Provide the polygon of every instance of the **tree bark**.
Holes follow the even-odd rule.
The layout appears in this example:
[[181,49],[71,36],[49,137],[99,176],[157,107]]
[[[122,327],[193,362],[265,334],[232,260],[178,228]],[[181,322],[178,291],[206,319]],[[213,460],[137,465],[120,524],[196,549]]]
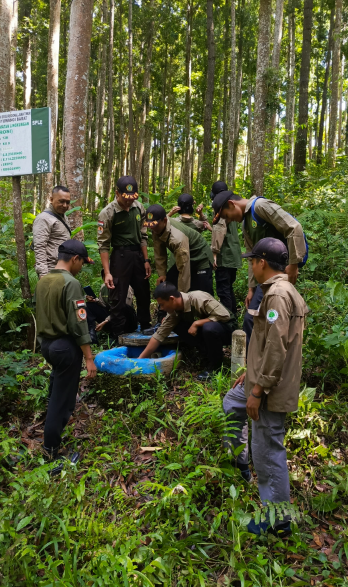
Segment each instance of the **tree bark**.
[[107,166],[107,170],[105,186],[105,199],[106,203],[109,201],[111,193],[115,145],[115,126],[114,115],[113,92],[113,85],[114,65],[113,56],[114,34],[115,6],[115,0],[110,0],[110,23],[109,40],[108,85],[108,106],[109,128],[109,148]]
[[298,120],[298,124],[295,147],[294,158],[295,173],[303,171],[306,166],[306,156],[308,128],[308,92],[310,68],[311,46],[311,41],[313,18],[313,0],[304,0],[303,38],[302,47],[299,93]]
[[135,158],[135,144],[134,127],[133,104],[133,45],[132,10],[132,4],[133,0],[129,0],[128,25],[128,39],[129,59],[128,68],[129,72],[128,83],[128,92],[129,114],[129,136],[130,158],[130,174],[133,175],[136,173]]
[[207,34],[208,56],[208,61],[206,83],[205,108],[204,111],[204,126],[203,149],[202,178],[201,180],[203,184],[208,186],[211,182],[212,169],[211,150],[211,135],[212,119],[214,88],[215,62],[215,46],[214,31],[213,8],[213,0],[207,0]]
[[191,55],[192,41],[192,30],[193,8],[190,0],[187,2],[187,17],[186,40],[185,67],[185,83],[186,87],[185,104],[184,142],[184,158],[183,181],[185,185],[184,189],[189,193],[191,190],[190,156],[190,127],[191,105],[191,94],[192,90],[191,85],[191,79],[192,59]]
[[150,72],[151,74],[151,67],[153,47],[154,29],[154,17],[153,10],[154,0],[151,0],[149,8],[150,12],[150,20],[147,41],[147,50],[144,70],[142,94],[142,107],[140,119],[139,142],[139,150],[137,155],[136,170],[135,178],[140,182],[145,147],[146,125],[147,116],[149,109],[149,104],[151,81]]
[[[125,150],[124,147],[125,143],[124,128],[123,101],[123,75],[122,71],[123,59],[123,41],[121,33],[119,36],[119,64],[118,73],[119,95],[119,154],[120,166],[119,175],[122,176],[124,172],[124,154]],[[119,29],[122,33],[123,28],[122,17],[123,17],[122,10],[122,1],[119,4],[119,12],[118,23]]]
[[11,30],[12,24],[13,0],[1,0],[0,3],[0,111],[2,112],[9,111],[11,105],[10,82],[11,54]]
[[334,8],[332,8],[331,12],[327,51],[326,64],[324,81],[322,93],[322,104],[320,116],[318,137],[317,148],[316,163],[321,165],[322,161],[323,138],[324,132],[324,125],[327,105],[328,87],[329,78],[330,70],[330,65],[332,46],[332,39],[334,23]]
[[231,0],[231,64],[230,87],[229,121],[227,157],[227,183],[233,190],[233,156],[234,144],[235,122],[236,96],[237,98],[236,87],[236,30],[235,7],[235,0]]
[[340,85],[339,96],[339,108],[338,129],[338,149],[341,149],[342,145],[342,124],[343,112],[342,108],[343,92],[344,70],[345,57],[342,54],[341,63]]
[[229,0],[226,0],[225,8],[225,27],[224,44],[225,48],[224,59],[223,91],[223,113],[222,117],[223,119],[222,142],[221,166],[220,177],[224,179],[226,178],[227,154],[228,144],[228,101],[229,97],[228,90],[228,70],[229,52],[228,48],[229,44]]
[[[283,12],[284,0],[277,0],[276,4],[276,8],[274,28],[274,35],[272,57],[272,70],[273,78],[277,86],[274,92],[277,102],[279,98],[279,72],[280,54],[282,38],[283,22]],[[272,171],[274,164],[274,148],[276,125],[277,108],[278,104],[272,106],[273,108],[270,117],[267,133],[267,162],[266,164],[268,171]]]
[[53,188],[56,165],[56,151],[57,135],[58,113],[59,54],[60,24],[61,4],[61,0],[50,0],[50,19],[48,45],[47,80],[47,106],[51,108],[51,156],[52,172],[44,175],[43,180],[43,188],[47,206]]
[[[70,22],[70,30],[65,97],[64,112],[64,128],[62,156],[62,179],[69,189],[76,206],[81,205],[83,200],[83,174],[85,155],[86,125],[90,51],[92,27],[92,16],[93,0],[73,0],[71,5]],[[70,217],[70,222],[73,229],[82,225],[82,211],[76,211]],[[82,230],[76,236],[83,238]]]
[[[106,34],[104,31],[100,51],[101,52],[100,59],[100,66],[98,78],[97,103],[95,138],[95,151],[96,155],[95,160],[95,192],[99,194],[101,169],[103,135],[104,123],[105,99],[106,76],[107,42]],[[103,25],[107,22],[108,18],[107,14],[108,10],[108,5],[107,0],[103,0]]]
[[23,105],[24,109],[31,109],[31,40],[29,32],[23,41]]
[[294,125],[295,103],[295,14],[293,10],[288,19],[288,33],[289,37],[288,58],[288,79],[287,83],[286,106],[285,133],[285,137],[284,164],[285,168],[289,173],[291,168],[293,159],[293,145]]
[[10,91],[11,109],[16,109],[16,61],[17,43],[18,21],[18,2],[13,2],[12,16],[11,25],[11,47],[10,70]]
[[257,58],[256,82],[254,112],[253,139],[252,164],[254,190],[257,196],[263,196],[264,170],[265,137],[266,121],[267,91],[267,82],[266,75],[269,63],[270,45],[270,33],[272,2],[271,0],[260,0],[259,17],[258,47]]
[[341,39],[340,39],[342,20],[342,0],[336,0],[335,7],[335,28],[333,38],[332,65],[331,94],[331,104],[329,124],[328,151],[328,161],[329,167],[335,167],[336,151],[336,141],[337,129],[338,109],[339,93],[340,71],[340,53]]
[[21,177],[19,176],[12,177],[13,195],[13,205],[14,225],[16,245],[17,255],[18,271],[21,278],[21,285],[22,297],[25,299],[30,299],[31,297],[26,258],[26,252],[24,231],[22,217],[21,181]]
[[235,111],[234,134],[233,157],[233,175],[231,187],[231,190],[234,184],[235,172],[236,172],[237,158],[239,142],[240,124],[240,113],[242,93],[243,69],[243,21],[245,0],[243,0],[240,8],[241,16],[240,14],[238,51],[237,66],[236,77],[236,101],[235,99],[236,106]]

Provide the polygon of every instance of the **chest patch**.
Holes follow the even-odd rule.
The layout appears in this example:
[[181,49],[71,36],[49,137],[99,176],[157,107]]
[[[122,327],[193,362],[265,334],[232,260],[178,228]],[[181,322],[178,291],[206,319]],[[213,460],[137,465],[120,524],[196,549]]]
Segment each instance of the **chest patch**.
[[277,311],[275,310],[271,309],[267,311],[266,318],[269,323],[273,323],[277,320],[279,315]]
[[254,220],[252,220],[252,226],[253,228],[257,228],[257,222]]
[[139,221],[141,220],[141,218],[140,214],[137,214],[136,216],[136,220]]

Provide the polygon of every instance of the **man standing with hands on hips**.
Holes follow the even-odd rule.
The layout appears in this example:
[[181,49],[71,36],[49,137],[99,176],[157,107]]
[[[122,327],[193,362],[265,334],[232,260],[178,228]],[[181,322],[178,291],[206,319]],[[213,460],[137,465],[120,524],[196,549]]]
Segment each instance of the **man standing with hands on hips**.
[[[137,317],[142,330],[147,329],[151,326],[150,307],[150,293],[149,278],[152,273],[147,251],[147,231],[144,226],[145,210],[142,204],[138,200],[138,186],[136,180],[131,176],[124,176],[117,181],[116,198],[100,212],[98,220],[98,242],[100,255],[105,275],[104,282],[109,289],[110,317],[110,326],[113,335],[117,336],[125,332],[126,320],[126,302],[129,285],[133,288],[137,304]],[[112,251],[109,262],[109,253],[112,246]]]

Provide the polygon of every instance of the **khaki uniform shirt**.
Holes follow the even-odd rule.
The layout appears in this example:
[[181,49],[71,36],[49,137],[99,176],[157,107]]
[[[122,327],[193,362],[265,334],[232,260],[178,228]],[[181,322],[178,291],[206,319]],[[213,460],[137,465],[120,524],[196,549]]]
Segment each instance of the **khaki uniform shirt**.
[[[280,206],[272,201],[264,198],[258,200],[255,205],[255,212],[264,220],[275,227],[276,230],[286,238],[289,254],[289,264],[296,264],[302,261],[306,253],[306,249],[303,231],[300,223],[288,213]],[[244,239],[247,252],[251,251],[255,243],[250,238],[245,229],[245,222],[244,220],[243,229]],[[249,288],[257,286],[257,282],[253,276],[252,269],[251,260],[249,260],[249,269],[248,280]],[[248,202],[245,211],[245,215],[250,210],[252,203],[257,196],[253,196]],[[265,234],[261,238],[265,236],[274,236]]]
[[[178,221],[171,221],[167,216],[167,224],[165,230],[160,236],[153,233],[154,252],[155,258],[156,270],[159,276],[165,276],[167,273],[167,248],[173,254],[176,266],[179,272],[178,281],[178,287],[179,291],[187,292],[190,288],[191,282],[191,276],[190,261],[194,260],[190,254],[190,240],[191,236],[189,236],[173,225]],[[191,229],[185,228],[187,233],[190,231],[194,240],[201,240],[200,253],[198,261],[202,264],[201,269],[209,267],[211,251],[207,243],[204,238]]]
[[[57,263],[58,257],[58,249],[59,245],[66,241],[71,239],[70,233],[67,227],[69,223],[66,215],[60,216],[67,226],[64,225],[62,221],[46,212],[42,212],[35,219],[33,225],[33,244],[36,263],[35,268],[39,277],[45,275],[54,268]],[[58,216],[51,203],[47,209]]]
[[171,314],[167,314],[160,326],[152,337],[161,342],[170,334],[175,326],[181,321],[185,321],[192,324],[195,320],[209,318],[209,320],[216,322],[222,322],[226,323],[231,322],[231,333],[234,328],[234,323],[230,312],[219,302],[209,294],[202,291],[195,291],[187,293],[181,292],[184,304],[184,311],[179,313],[175,312]]
[[238,233],[237,224],[236,222],[232,222],[227,226],[224,219],[220,218],[216,225],[213,226],[212,233],[212,251],[217,257],[217,267],[240,268],[242,264],[241,250]]
[[261,285],[264,296],[258,310],[248,310],[254,317],[254,326],[248,350],[247,365],[247,371],[245,381],[245,393],[248,398],[255,384],[259,384],[267,395],[267,407],[270,411],[279,412],[289,412],[297,410],[302,370],[302,346],[305,315],[309,312],[306,304],[295,288],[288,280],[288,275],[280,274],[271,278]]
[[174,219],[178,222],[181,222],[200,233],[204,231],[205,230],[204,225],[204,221],[208,221],[206,215],[203,215],[204,220],[202,221],[195,218],[191,216],[187,217],[180,215],[179,217]]
[[43,338],[54,339],[60,338],[66,336],[71,336],[79,346],[91,343],[87,321],[87,313],[83,290],[78,280],[74,278],[69,271],[61,269],[54,269],[37,283],[35,295],[37,330],[38,336]]
[[[111,247],[112,235],[114,220],[115,215],[124,211],[118,203],[116,197],[112,202],[105,207],[100,213],[98,219],[98,235],[97,240],[99,248],[99,252],[105,251],[109,252]],[[135,199],[129,209],[136,207],[139,209],[139,213],[141,217],[141,238],[140,247],[147,246],[148,235],[146,227],[142,226],[145,220],[145,207]]]

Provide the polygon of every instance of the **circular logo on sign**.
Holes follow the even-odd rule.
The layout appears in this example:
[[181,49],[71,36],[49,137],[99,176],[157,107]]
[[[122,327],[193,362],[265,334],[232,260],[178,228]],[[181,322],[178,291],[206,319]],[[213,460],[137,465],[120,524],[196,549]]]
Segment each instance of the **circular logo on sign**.
[[49,168],[48,163],[45,159],[44,159],[37,161],[36,169],[38,173],[42,173],[47,172]]
[[81,320],[85,320],[87,317],[87,313],[85,309],[84,308],[80,308],[78,311],[78,315]]
[[275,310],[272,309],[268,310],[266,317],[268,322],[271,323],[275,322],[276,321],[278,317],[278,312]]
[[257,224],[255,220],[252,220],[252,227],[255,228],[257,227]]
[[126,190],[129,192],[133,191],[133,186],[130,184],[129,183],[126,187]]
[[153,214],[152,213],[148,213],[147,216],[148,220],[152,220],[153,218]]
[[141,219],[141,218],[140,214],[137,214],[136,219],[138,221],[142,220]]

